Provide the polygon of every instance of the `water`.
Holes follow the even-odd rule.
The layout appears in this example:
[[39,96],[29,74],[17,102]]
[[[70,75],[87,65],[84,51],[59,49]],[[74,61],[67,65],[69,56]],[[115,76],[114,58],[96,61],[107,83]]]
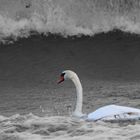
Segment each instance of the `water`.
[[0,37],[2,42],[5,42],[7,37],[13,38],[15,40],[20,37],[28,37],[32,32],[36,32],[42,34],[48,35],[48,33],[56,34],[60,34],[65,37],[70,36],[76,35],[74,36],[86,35],[93,36],[98,33],[111,31],[114,29],[118,29],[122,31],[127,32],[138,34],[140,33],[140,19],[139,15],[140,11],[139,9],[140,5],[139,0],[106,0],[102,1],[94,0],[89,0],[85,2],[84,0],[68,0],[67,2],[64,0],[11,0],[13,1],[7,0],[0,0]]
[[92,38],[86,38],[82,37],[78,39],[73,39],[71,38],[65,39],[55,36],[43,37],[39,35],[19,40],[12,44],[7,44],[1,45],[0,52],[0,62],[1,66],[0,71],[1,78],[0,79],[0,140],[30,140],[34,139],[36,140],[59,139],[93,139],[97,140],[104,139],[110,140],[121,139],[126,140],[130,139],[132,140],[139,139],[139,122],[132,121],[115,123],[113,122],[87,122],[71,118],[71,114],[74,108],[76,96],[73,84],[69,80],[61,85],[57,85],[56,82],[62,70],[69,68],[77,72],[81,80],[84,90],[83,113],[89,113],[105,105],[114,104],[140,108],[139,99],[140,84],[139,79],[140,76],[139,71],[139,37],[121,33],[115,32],[107,34],[101,34]]
[[0,123],[0,139],[3,140],[33,140],[31,139],[38,140],[44,140],[51,139],[55,140],[64,139],[76,140],[80,139],[84,140],[85,139],[91,140],[93,139],[98,140],[102,139],[109,140],[122,139],[126,140],[130,139],[131,140],[135,140],[140,138],[139,131],[139,127],[140,129],[139,123],[130,123],[128,126],[128,123],[124,123],[119,125],[118,124],[114,124],[101,122],[85,122],[81,120],[71,119],[73,118],[67,117],[58,116],[50,117],[42,117],[34,116],[33,114],[29,114],[24,116],[19,115],[15,115],[8,118],[4,117],[1,116]]
[[140,140],[139,132],[140,128],[139,121],[111,122],[88,122],[70,117],[74,108],[76,95],[75,90],[72,83],[68,81],[62,85],[57,86],[56,82],[62,70],[71,69],[77,72],[83,84],[84,92],[83,112],[88,113],[93,111],[105,105],[114,104],[140,108],[139,100],[140,84],[140,60],[139,49],[140,43],[139,38],[140,28],[140,4],[139,0],[106,0],[102,1],[96,0],[54,0],[0,0],[0,90],[0,140],[45,140],[49,139],[58,140],[77,140],[81,139],[96,140]]
[[[37,88],[27,93],[26,89],[21,89],[17,91],[13,89],[15,93],[11,93],[7,95],[7,101],[8,102],[4,101],[5,95],[1,92],[1,105],[0,112],[1,110],[0,123],[0,140],[33,140],[31,139],[40,140],[45,140],[50,139],[54,140],[65,139],[75,140],[82,139],[82,140],[86,139],[91,140],[93,139],[98,140],[103,139],[110,140],[115,140],[119,139],[126,140],[135,140],[140,138],[139,132],[140,126],[139,121],[126,121],[104,122],[100,121],[94,122],[87,122],[81,119],[70,117],[75,103],[75,96],[74,92],[73,87],[64,87],[67,85],[63,85],[55,90],[51,88],[48,90],[41,90],[37,93]],[[137,82],[122,82],[93,81],[89,82],[85,81],[89,84],[83,85],[87,88],[84,89],[84,106],[83,111],[87,113],[93,111],[101,106],[114,103],[120,105],[131,106],[139,108],[139,90],[140,84]],[[46,93],[50,91],[52,93]],[[21,91],[23,92],[21,95]],[[93,88],[92,83],[94,86]]]

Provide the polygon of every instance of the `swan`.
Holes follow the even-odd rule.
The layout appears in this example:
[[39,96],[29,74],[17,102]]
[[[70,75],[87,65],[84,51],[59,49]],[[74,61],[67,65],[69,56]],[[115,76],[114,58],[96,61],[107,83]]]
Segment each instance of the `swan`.
[[61,73],[60,78],[58,82],[58,84],[62,83],[64,80],[69,79],[73,82],[76,88],[77,95],[76,106],[74,112],[73,111],[72,116],[85,119],[85,120],[90,121],[96,121],[101,120],[105,121],[110,120],[139,120],[140,118],[140,109],[135,108],[131,107],[122,106],[116,105],[113,104],[104,106],[98,109],[91,113],[87,114],[87,115],[82,113],[83,94],[83,91],[81,83],[79,78],[77,74],[74,72],[70,70],[66,70]]

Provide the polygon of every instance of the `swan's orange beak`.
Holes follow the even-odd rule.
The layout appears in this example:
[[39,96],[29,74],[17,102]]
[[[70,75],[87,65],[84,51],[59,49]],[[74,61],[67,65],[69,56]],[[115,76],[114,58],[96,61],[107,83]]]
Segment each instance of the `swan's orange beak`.
[[60,76],[60,78],[57,83],[59,84],[64,81],[64,76]]

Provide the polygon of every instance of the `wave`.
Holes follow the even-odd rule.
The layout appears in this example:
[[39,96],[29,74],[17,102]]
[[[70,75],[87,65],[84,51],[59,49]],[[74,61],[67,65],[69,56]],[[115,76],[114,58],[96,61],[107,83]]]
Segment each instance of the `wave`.
[[118,29],[122,31],[131,33],[140,34],[140,4],[139,0],[108,0],[101,1],[95,0],[66,0],[68,1],[62,0],[11,0],[13,1],[5,0],[0,0],[0,40],[5,41],[9,36],[15,40],[20,37],[28,37],[32,32],[36,32],[42,34],[48,35],[48,33],[55,34],[59,34],[65,37],[68,36],[75,36],[84,35],[93,36],[98,33],[111,31],[114,29]]

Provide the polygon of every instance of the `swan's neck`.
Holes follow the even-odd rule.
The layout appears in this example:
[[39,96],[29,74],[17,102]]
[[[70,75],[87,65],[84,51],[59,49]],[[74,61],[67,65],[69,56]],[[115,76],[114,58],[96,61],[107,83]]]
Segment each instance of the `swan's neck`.
[[82,111],[83,96],[83,91],[81,83],[77,75],[75,75],[73,79],[72,77],[72,80],[76,88],[77,95],[76,106],[76,107],[73,113],[73,116],[80,117],[82,117],[83,116]]

